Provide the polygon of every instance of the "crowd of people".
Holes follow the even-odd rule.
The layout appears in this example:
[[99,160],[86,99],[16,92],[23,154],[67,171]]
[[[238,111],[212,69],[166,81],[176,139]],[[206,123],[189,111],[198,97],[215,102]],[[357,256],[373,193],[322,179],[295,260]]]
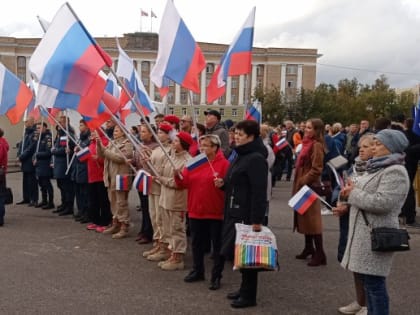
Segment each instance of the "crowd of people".
[[[220,289],[225,262],[234,259],[235,223],[244,223],[252,226],[253,231],[258,232],[269,220],[269,205],[273,186],[280,180],[293,181],[291,195],[295,194],[305,185],[310,187],[326,179],[332,182],[332,192],[325,200],[333,206],[332,213],[339,217],[340,234],[337,256],[343,267],[353,273],[357,300],[338,309],[342,314],[389,314],[389,302],[385,281],[391,267],[392,253],[375,253],[370,250],[369,230],[361,214],[374,226],[398,227],[399,220],[410,227],[416,228],[416,205],[413,184],[420,155],[420,137],[412,132],[413,120],[407,119],[404,126],[383,118],[377,119],[372,130],[367,119],[344,128],[339,122],[328,125],[316,117],[296,124],[289,120],[275,127],[249,120],[222,122],[220,112],[208,109],[205,113],[205,125],[196,123],[191,116],[157,115],[153,125],[147,118],[129,129],[117,121],[108,120],[103,128],[90,130],[86,121],[80,120],[78,137],[65,114],[59,116],[54,135],[46,123],[36,123],[32,117],[25,120],[25,133],[18,150],[18,159],[21,164],[23,198],[18,204],[50,210],[60,216],[72,215],[76,221],[86,224],[86,228],[119,240],[128,236],[130,228],[130,213],[128,198],[132,183],[139,171],[145,171],[150,181],[150,187],[138,189],[141,215],[141,227],[135,240],[141,244],[151,244],[142,254],[146,260],[157,263],[161,270],[181,270],[185,268],[184,259],[191,236],[192,268],[183,280],[188,283],[205,280],[204,254],[211,252],[213,260],[209,290]],[[294,230],[304,235],[304,247],[302,252],[296,255],[296,259],[306,260],[309,267],[327,265],[327,258],[323,249],[321,203],[317,199],[304,214],[294,213]],[[232,307],[239,308],[257,305],[258,269],[241,269],[241,283],[238,290],[228,294]],[[0,129],[0,225],[3,225],[4,205],[1,192],[5,184],[8,146]],[[346,157],[347,163],[334,170],[326,163],[338,156]],[[51,179],[56,179],[61,202],[56,208]],[[207,161],[199,167],[191,167],[189,162],[202,153]]]

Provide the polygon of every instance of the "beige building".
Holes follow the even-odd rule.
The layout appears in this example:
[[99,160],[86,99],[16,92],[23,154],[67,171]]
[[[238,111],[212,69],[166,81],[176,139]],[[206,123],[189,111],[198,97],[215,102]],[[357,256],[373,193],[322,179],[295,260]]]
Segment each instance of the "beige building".
[[413,94],[414,98],[414,103],[417,104],[419,103],[420,99],[420,84],[418,84],[414,86],[409,88],[396,88],[395,91],[398,96],[405,92],[410,92]]
[[[230,119],[237,121],[244,117],[244,105],[249,104],[256,87],[260,87],[269,89],[274,86],[278,87],[286,96],[294,96],[297,90],[303,89],[314,89],[316,80],[316,61],[321,55],[314,49],[276,48],[253,48],[252,73],[248,75],[229,77],[227,82],[225,95],[212,104],[206,104],[206,88],[216,67],[224,53],[228,49],[228,45],[208,43],[198,43],[202,50],[207,62],[207,66],[200,76],[201,94],[192,94],[193,107],[200,121],[203,121],[203,111],[211,107],[220,111],[224,119]],[[118,38],[122,47],[134,61],[137,70],[150,97],[154,101],[166,103],[166,112],[179,115],[190,113],[192,109],[189,103],[188,91],[176,84],[171,84],[169,93],[164,100],[160,99],[159,92],[150,79],[150,72],[154,65],[156,59],[158,47],[158,33],[131,33]],[[0,37],[0,61],[10,70],[16,73],[26,83],[30,77],[28,66],[30,58],[40,39],[36,38],[22,38]],[[118,53],[115,38],[97,38],[98,43],[110,54],[115,61],[113,66],[118,67]],[[8,124],[5,118],[1,116],[0,125]]]

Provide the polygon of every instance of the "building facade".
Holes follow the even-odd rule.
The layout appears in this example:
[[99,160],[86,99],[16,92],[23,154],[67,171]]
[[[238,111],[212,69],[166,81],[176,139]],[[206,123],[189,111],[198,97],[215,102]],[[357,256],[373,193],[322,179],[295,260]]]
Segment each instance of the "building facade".
[[[154,65],[157,56],[158,46],[158,33],[131,33],[119,38],[120,45],[134,61],[135,66],[151,99],[166,104],[165,109],[167,113],[180,115],[185,114],[191,114],[194,108],[199,121],[203,121],[203,112],[210,107],[220,111],[224,120],[229,118],[236,122],[244,117],[245,105],[249,103],[256,87],[269,89],[276,86],[287,96],[294,96],[299,89],[314,89],[316,80],[316,61],[320,56],[316,49],[274,48],[253,48],[252,71],[250,75],[228,77],[225,95],[211,104],[206,104],[206,88],[220,59],[227,49],[228,45],[209,43],[198,43],[202,50],[208,64],[199,77],[201,90],[200,94],[192,93],[191,99],[194,106],[190,106],[190,98],[189,91],[172,82],[169,88],[169,92],[164,100],[160,98],[159,91],[150,80],[150,72]],[[0,61],[25,82],[29,82],[30,76],[28,65],[32,54],[39,42],[40,38],[24,38],[0,37]],[[110,54],[114,61],[114,71],[118,65],[118,51],[115,38],[105,37],[95,38],[101,47]],[[3,116],[0,120],[1,125],[7,124]]]

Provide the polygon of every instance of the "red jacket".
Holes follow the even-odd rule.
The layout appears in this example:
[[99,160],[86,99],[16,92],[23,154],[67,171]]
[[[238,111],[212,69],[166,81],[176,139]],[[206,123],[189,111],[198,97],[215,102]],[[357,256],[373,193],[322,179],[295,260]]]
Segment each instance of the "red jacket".
[[[87,161],[88,169],[88,183],[102,182],[104,179],[103,180],[104,163],[104,159],[102,158],[97,156],[96,144],[96,140],[94,139],[90,142],[89,149],[89,150],[91,154],[88,159]],[[105,136],[101,136],[101,140],[103,145],[106,146],[108,145],[108,140]]]
[[[178,186],[184,188],[188,188],[188,214],[189,218],[198,219],[212,219],[223,220],[224,198],[224,192],[214,186],[214,175],[209,163],[205,163],[195,170],[189,171],[185,168],[182,173],[183,178],[182,180],[175,176],[175,180]],[[211,163],[219,178],[224,178],[227,172],[229,164],[220,149]]]
[[8,157],[9,145],[6,139],[2,137],[0,139],[0,167],[7,171],[8,161]]

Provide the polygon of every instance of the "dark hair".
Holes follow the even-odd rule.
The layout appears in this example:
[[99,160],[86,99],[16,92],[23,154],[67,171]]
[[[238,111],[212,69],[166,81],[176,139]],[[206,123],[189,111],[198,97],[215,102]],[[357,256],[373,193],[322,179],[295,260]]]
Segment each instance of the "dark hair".
[[130,128],[134,131],[135,131],[136,134],[140,133],[139,132],[138,128],[136,127],[138,126],[133,126]]
[[188,151],[190,147],[191,146],[180,138],[178,137],[179,140],[182,147],[185,151]]
[[252,135],[256,138],[259,137],[260,133],[260,129],[259,125],[256,121],[250,120],[244,120],[239,122],[238,122],[235,127],[235,130],[239,130],[237,129],[244,131],[245,134],[249,136]]
[[384,129],[388,129],[391,125],[391,120],[388,120],[390,119],[383,117],[379,117],[381,118],[377,118],[375,121],[374,127],[375,131],[379,131]]
[[87,125],[87,124],[85,120],[83,119],[82,119],[78,122],[84,124],[86,127]]
[[196,126],[198,130],[199,131],[203,134],[205,134],[206,130],[205,126],[204,125],[200,123],[196,123]]
[[153,117],[155,118],[164,118],[164,114],[158,114]]
[[414,119],[412,118],[407,118],[405,121],[406,127],[408,130],[412,130],[414,123]]
[[4,132],[3,129],[0,128],[0,138],[4,136]]

